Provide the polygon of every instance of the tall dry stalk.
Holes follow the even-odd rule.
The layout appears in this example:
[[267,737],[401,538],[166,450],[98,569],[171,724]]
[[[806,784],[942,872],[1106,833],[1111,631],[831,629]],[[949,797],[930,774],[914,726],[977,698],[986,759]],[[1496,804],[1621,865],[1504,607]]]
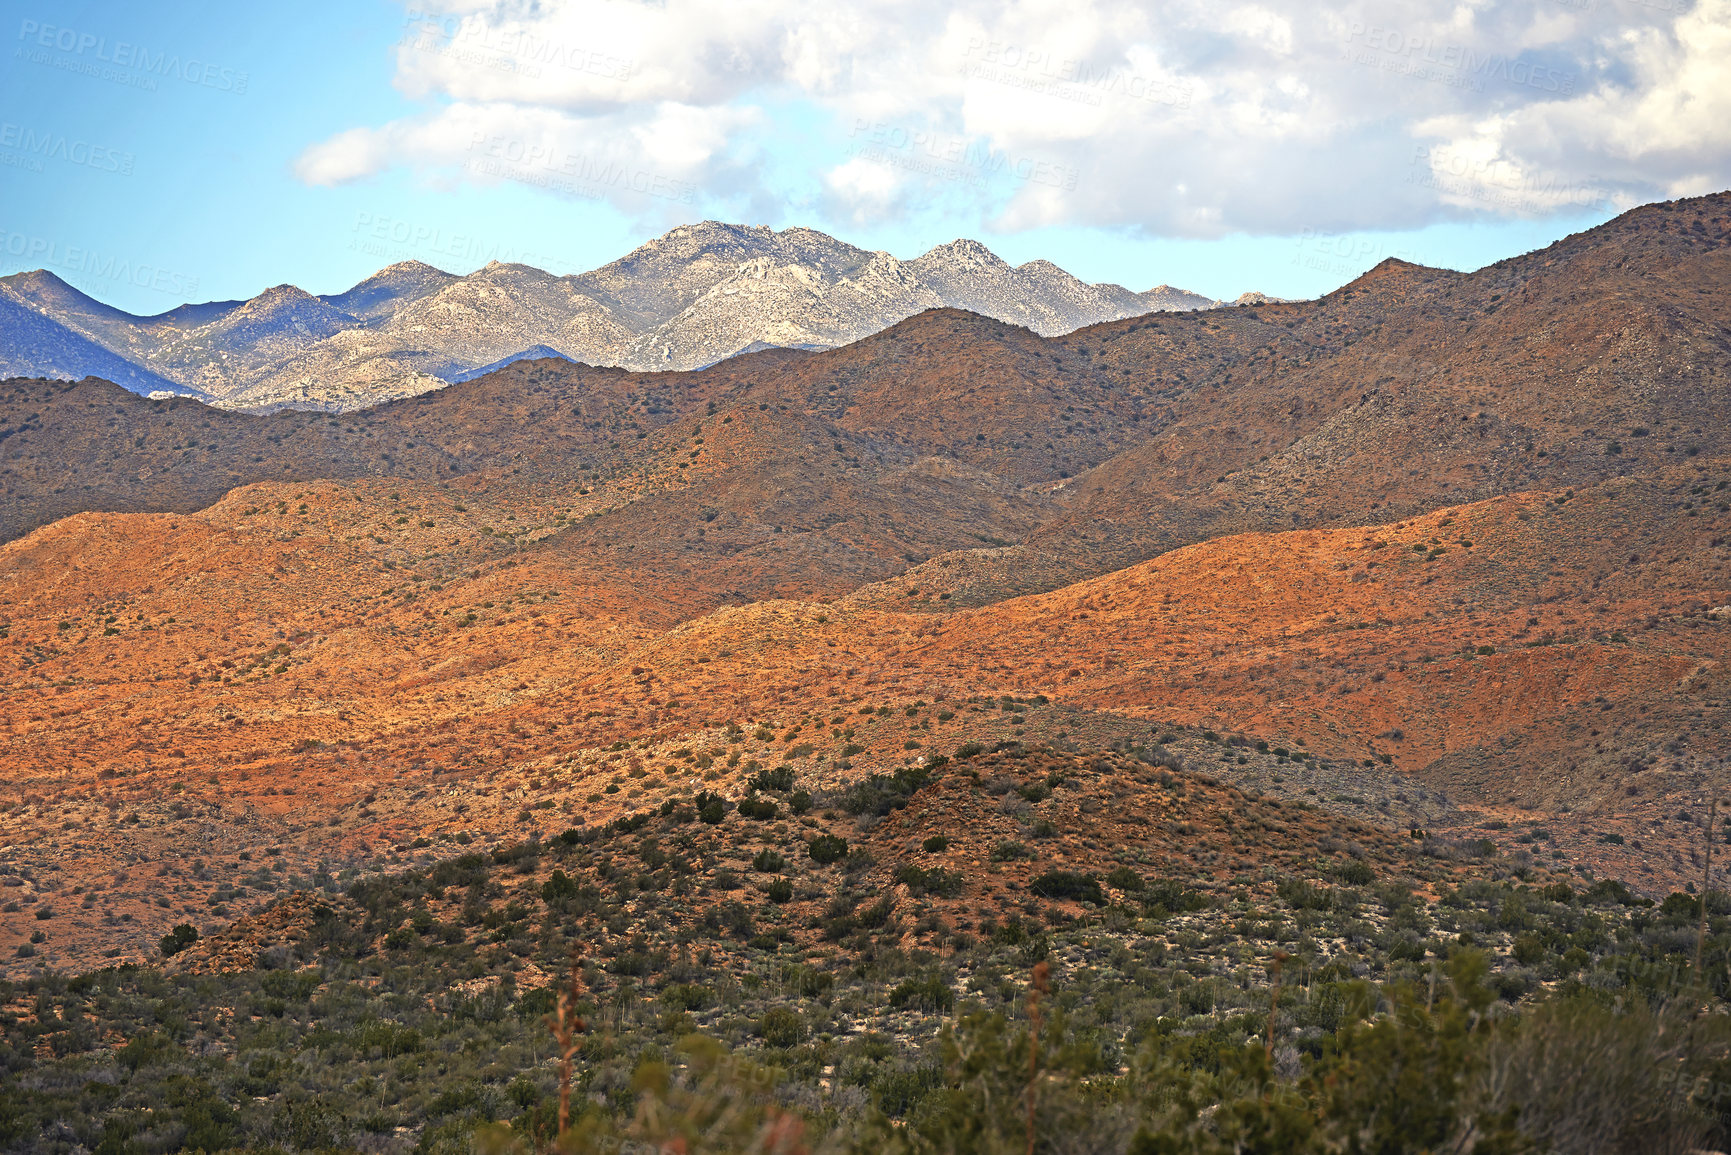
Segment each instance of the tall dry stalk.
[[578,1037],[587,1032],[587,1023],[576,1011],[583,992],[583,983],[580,966],[581,951],[573,949],[571,959],[568,985],[557,995],[555,1011],[546,1018],[560,1050],[557,1138],[562,1142],[569,1128],[570,1095],[573,1059],[580,1045]]
[[1273,957],[1272,968],[1271,998],[1265,1052],[1268,1059],[1272,1064],[1278,1002],[1280,994],[1283,965],[1290,956],[1285,951],[1276,951]]
[[1033,1155],[1035,1142],[1037,1086],[1041,1023],[1040,999],[1049,989],[1049,964],[1042,960],[1034,968],[1029,996],[1030,1040],[1030,1071],[1027,1095],[1027,1155]]
[[1706,840],[1704,878],[1700,898],[1701,907],[1693,969],[1697,980],[1702,983],[1703,989],[1707,986],[1702,969],[1702,956],[1708,916],[1707,901],[1711,883],[1714,826],[1717,800],[1715,795],[1710,801],[1709,815],[1706,830]]

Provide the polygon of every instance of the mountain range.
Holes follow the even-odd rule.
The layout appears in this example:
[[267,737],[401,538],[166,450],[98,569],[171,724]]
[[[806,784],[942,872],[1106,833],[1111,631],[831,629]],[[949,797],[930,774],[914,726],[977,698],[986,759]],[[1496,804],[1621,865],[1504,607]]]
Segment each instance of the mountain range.
[[680,227],[596,271],[562,278],[525,265],[494,263],[463,277],[414,261],[392,264],[343,293],[321,296],[281,284],[249,300],[188,305],[146,318],[102,305],[43,269],[0,278],[0,375],[75,378],[99,376],[137,392],[187,394],[231,409],[356,409],[469,379],[525,356],[554,355],[578,362],[643,371],[690,370],[748,351],[772,347],[818,349],[847,344],[929,308],[958,307],[1051,336],[1091,324],[1155,311],[1211,308],[1220,302],[1163,285],[1139,294],[1112,284],[1085,284],[1046,260],[1012,267],[975,241],[957,240],[909,261],[860,249],[808,228],[773,229],[706,222]]
[[[1077,753],[1165,744],[1212,780],[1368,825],[1411,845],[1520,829],[1526,852],[1584,879],[1612,874],[1655,896],[1697,879],[1698,818],[1731,776],[1731,193],[1645,206],[1555,244],[1466,274],[1389,260],[1324,298],[1127,316],[1052,335],[957,307],[925,309],[840,348],[804,349],[785,339],[684,372],[578,364],[525,330],[471,355],[480,376],[359,410],[243,412],[184,396],[150,399],[107,379],[0,382],[0,766],[17,802],[0,812],[0,868],[90,886],[121,872],[274,846],[285,870],[366,869],[430,840],[550,838],[578,819],[598,827],[703,790],[742,800],[771,766],[821,800],[975,746]],[[293,295],[161,325],[237,334],[268,356],[268,309],[297,310],[311,333],[332,313],[402,317],[445,291],[364,285],[339,302]],[[129,906],[134,923],[69,910],[42,956],[57,966],[115,956],[226,892],[197,876],[177,880],[179,911]],[[617,269],[598,311],[676,316],[709,290]],[[1084,813],[1074,831],[1110,848],[1116,837]],[[486,304],[485,271],[463,290]]]

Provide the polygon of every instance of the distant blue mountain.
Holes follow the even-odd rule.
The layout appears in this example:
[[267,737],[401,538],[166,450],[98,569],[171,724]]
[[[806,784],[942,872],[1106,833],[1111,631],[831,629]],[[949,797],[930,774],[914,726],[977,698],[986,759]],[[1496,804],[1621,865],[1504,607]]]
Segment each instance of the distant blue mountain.
[[554,358],[575,363],[574,359],[544,344],[537,344],[486,365],[449,376],[448,380],[454,384],[476,379],[503,368],[517,361],[527,359]]
[[0,377],[42,377],[75,380],[97,376],[143,396],[159,391],[202,397],[199,391],[163,378],[20,302],[11,294],[0,290],[0,330],[8,337],[0,349]]

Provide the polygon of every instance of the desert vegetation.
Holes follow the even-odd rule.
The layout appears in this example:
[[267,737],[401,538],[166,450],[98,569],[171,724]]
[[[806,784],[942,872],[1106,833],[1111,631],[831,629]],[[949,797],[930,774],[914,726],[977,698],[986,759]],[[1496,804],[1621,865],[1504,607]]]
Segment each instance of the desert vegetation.
[[[922,868],[918,856],[956,852],[928,833],[915,859],[894,864],[890,845],[802,855],[791,848],[833,837],[796,824],[779,833],[735,811],[715,825],[676,809],[455,858],[295,900],[293,919],[185,944],[164,940],[162,961],[69,975],[48,971],[1,989],[8,1093],[0,1122],[9,1149],[129,1151],[252,1148],[453,1151],[605,1150],[631,1141],[696,1150],[1025,1150],[1147,1151],[1402,1149],[1460,1144],[1483,1150],[1689,1150],[1723,1141],[1730,1051],[1731,903],[1721,892],[1644,900],[1613,880],[1584,884],[1544,872],[1512,853],[1453,859],[1410,839],[1373,849],[1267,832],[1272,849],[1302,850],[1289,866],[1231,875],[1120,862],[1107,871],[1028,864],[1019,883],[954,902],[932,874],[978,875],[991,861]],[[1267,804],[1195,775],[1160,767],[1159,789],[1191,797],[1192,838],[1220,835]],[[949,765],[913,791],[907,814],[951,779],[984,802],[995,797],[981,776]],[[796,901],[778,899],[766,877],[786,881]],[[573,1060],[562,1074],[561,1025]]]
[[759,351],[693,372],[636,374],[531,358],[438,391],[353,412],[240,414],[85,380],[0,382],[0,1147],[30,1152],[687,1150],[1568,1151],[1726,1149],[1725,1034],[1731,915],[1722,887],[1731,667],[1731,378],[1724,363],[1726,194],[1642,207],[1555,246],[1465,275],[1390,261],[1321,299],[1122,319],[1053,338],[952,309],[922,313],[844,349]]

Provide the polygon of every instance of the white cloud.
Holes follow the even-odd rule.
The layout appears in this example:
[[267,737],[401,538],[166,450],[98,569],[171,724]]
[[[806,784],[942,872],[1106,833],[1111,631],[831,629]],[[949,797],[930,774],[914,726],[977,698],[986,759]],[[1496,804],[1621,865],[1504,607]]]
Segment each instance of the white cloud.
[[308,184],[322,186],[341,184],[372,174],[392,161],[392,150],[387,147],[385,135],[365,128],[354,128],[342,132],[304,151],[295,161],[294,169],[298,178]]
[[[884,219],[962,198],[996,228],[1089,224],[1179,235],[1415,226],[1445,218],[1547,214],[1731,184],[1731,0],[1699,0],[1685,11],[1611,0],[1491,2],[1235,0],[929,0],[739,1],[723,6],[687,0],[473,0],[406,23],[395,83],[426,110],[395,123],[351,128],[305,151],[296,172],[311,184],[343,183],[400,165],[482,182],[514,179],[640,211],[677,204],[688,215],[804,197],[856,219]],[[868,156],[857,148],[862,123],[884,134]]]
[[833,199],[851,219],[868,220],[881,216],[894,206],[902,189],[902,182],[895,170],[881,162],[856,156],[836,166],[824,175],[824,181]]
[[1293,28],[1289,19],[1259,5],[1245,5],[1225,12],[1221,24],[1229,33],[1246,40],[1259,41],[1270,50],[1280,54],[1291,54],[1293,47]]

